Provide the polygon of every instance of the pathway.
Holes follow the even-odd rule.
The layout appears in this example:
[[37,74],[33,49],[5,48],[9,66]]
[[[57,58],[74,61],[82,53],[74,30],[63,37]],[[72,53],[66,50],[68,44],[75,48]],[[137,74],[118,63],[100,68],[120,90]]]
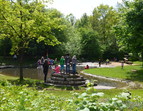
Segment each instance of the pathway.
[[[98,62],[82,62],[84,63],[79,63],[78,66],[83,66],[83,67],[87,65],[89,65],[90,68],[93,68],[98,67],[99,69],[99,65]],[[119,62],[110,62],[108,65],[104,64],[101,65],[101,69],[103,67],[112,67],[121,66],[121,63]],[[124,64],[125,66],[130,64]]]
[[98,85],[93,87],[96,89],[115,89],[117,87],[108,86]]

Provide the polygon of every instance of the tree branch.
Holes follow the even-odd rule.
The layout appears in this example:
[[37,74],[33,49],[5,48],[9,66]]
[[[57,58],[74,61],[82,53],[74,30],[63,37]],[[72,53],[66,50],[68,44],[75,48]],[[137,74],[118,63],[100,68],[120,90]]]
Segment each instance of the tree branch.
[[15,33],[19,36],[19,34],[18,33],[12,25],[10,25],[5,16],[2,14],[3,17],[11,28],[13,29]]

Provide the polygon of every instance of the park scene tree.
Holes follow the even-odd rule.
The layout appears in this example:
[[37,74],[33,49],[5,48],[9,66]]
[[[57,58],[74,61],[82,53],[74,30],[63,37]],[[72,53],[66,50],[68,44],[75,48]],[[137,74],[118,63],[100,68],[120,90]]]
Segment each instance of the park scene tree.
[[[99,5],[94,7],[91,14],[84,13],[78,20],[72,13],[65,15],[57,9],[49,7],[50,3],[54,3],[54,0],[0,0],[0,76],[0,111],[6,111],[11,110],[42,111],[48,110],[63,111],[108,111],[141,111],[143,108],[143,96],[142,92],[143,86],[143,14],[143,0],[124,0],[115,7],[104,4]],[[69,72],[69,74],[65,71],[53,76],[55,73],[53,67],[60,66],[61,68],[61,57],[63,56],[65,60],[67,55],[70,55],[72,60],[76,54],[77,61],[76,68],[77,71],[75,75]],[[56,63],[51,67],[48,60],[49,69],[47,82],[43,82],[43,78],[38,78],[38,60],[44,57],[44,59],[53,60],[55,59]],[[78,86],[68,86],[69,84],[65,86],[61,85],[60,88],[56,83],[60,80],[68,82],[74,79],[74,83],[78,82]],[[31,72],[25,75],[24,71],[26,68],[32,70]],[[80,79],[84,80],[84,87],[79,85]],[[13,73],[17,71],[17,67],[19,71],[17,75],[11,75],[9,72]],[[73,60],[70,64],[71,72],[73,69]],[[17,60],[12,59],[15,54],[17,56]],[[44,76],[42,68],[40,77]],[[64,63],[64,68],[67,69],[66,62]],[[48,81],[53,81],[53,85]],[[43,68],[44,64],[40,64]],[[88,69],[84,67],[88,65]],[[69,90],[73,90],[70,94]],[[104,86],[105,89],[100,89]],[[109,90],[105,90],[109,88]]]
[[6,1],[2,1],[1,4],[1,28],[1,33],[2,37],[0,38],[6,37],[10,39],[12,43],[11,54],[18,54],[20,57],[20,77],[21,81],[23,78],[23,74],[22,67],[23,57],[26,50],[27,48],[28,50],[29,45],[32,40],[35,41],[40,42],[44,41],[44,43],[49,45],[53,45],[53,46],[60,43],[55,36],[53,30],[56,30],[57,32],[60,30],[62,31],[63,26],[60,23],[61,19],[59,18],[52,18],[52,17],[49,13],[48,15],[45,9],[44,11],[44,6],[42,3],[42,2],[35,1],[33,2],[29,1],[25,1],[19,0],[21,1],[10,1],[12,2]]

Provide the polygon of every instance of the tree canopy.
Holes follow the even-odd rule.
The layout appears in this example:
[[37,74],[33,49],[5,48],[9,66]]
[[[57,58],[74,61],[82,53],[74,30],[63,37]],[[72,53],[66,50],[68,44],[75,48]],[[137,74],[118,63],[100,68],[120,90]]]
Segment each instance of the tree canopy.
[[[49,45],[53,45],[60,44],[60,43],[56,37],[56,33],[57,33],[63,30],[65,26],[62,23],[62,19],[58,17],[59,18],[53,18],[53,16],[51,12],[50,14],[46,11],[44,3],[43,5],[42,2],[43,1],[36,1],[38,0],[32,1],[26,1],[22,0],[12,1],[7,1],[1,0],[0,3],[0,19],[1,17],[0,25],[1,23],[0,32],[1,32],[0,36],[1,38],[8,37],[11,41],[12,43],[11,54],[18,54],[20,57],[20,66],[22,63],[23,55],[28,47],[29,47],[29,43],[34,39],[38,42],[40,42],[44,41],[45,44]],[[20,78],[23,79],[23,75],[21,74]]]
[[[64,16],[61,12],[56,9],[52,9],[48,8],[42,0],[33,0],[35,1],[27,0],[18,0],[14,1],[0,0],[0,26],[1,24],[0,31],[0,48],[5,56],[11,48],[11,54],[16,54],[23,55],[26,53],[33,56],[37,54],[42,55],[43,51],[47,51],[54,57],[58,56],[58,58],[66,53],[70,53],[72,55],[76,55],[84,60],[88,60],[93,61],[97,60],[100,58],[107,59],[111,59],[115,58],[122,59],[125,53],[143,53],[142,38],[142,5],[142,0],[136,0],[130,1],[126,0],[115,8],[102,4],[94,8],[94,9],[91,15],[84,14],[80,19],[76,19],[73,14],[71,14]],[[6,42],[8,46],[4,48]]]
[[138,53],[142,54],[143,52],[143,35],[142,37],[143,33],[143,6],[142,8],[143,1],[141,0],[135,0],[130,2],[128,1],[124,1],[124,4],[121,4],[119,8],[119,12],[120,16],[119,17],[121,18],[119,23],[116,27],[116,31],[118,36],[119,45],[122,45],[124,49],[128,50],[128,52],[137,53]]

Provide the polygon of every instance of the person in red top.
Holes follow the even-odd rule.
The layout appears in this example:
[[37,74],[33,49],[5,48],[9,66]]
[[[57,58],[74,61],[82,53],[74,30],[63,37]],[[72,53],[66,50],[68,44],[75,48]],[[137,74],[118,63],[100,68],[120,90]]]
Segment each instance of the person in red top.
[[89,69],[89,66],[87,65],[86,64],[85,69]]
[[54,70],[55,73],[60,73],[60,68],[57,64]]

